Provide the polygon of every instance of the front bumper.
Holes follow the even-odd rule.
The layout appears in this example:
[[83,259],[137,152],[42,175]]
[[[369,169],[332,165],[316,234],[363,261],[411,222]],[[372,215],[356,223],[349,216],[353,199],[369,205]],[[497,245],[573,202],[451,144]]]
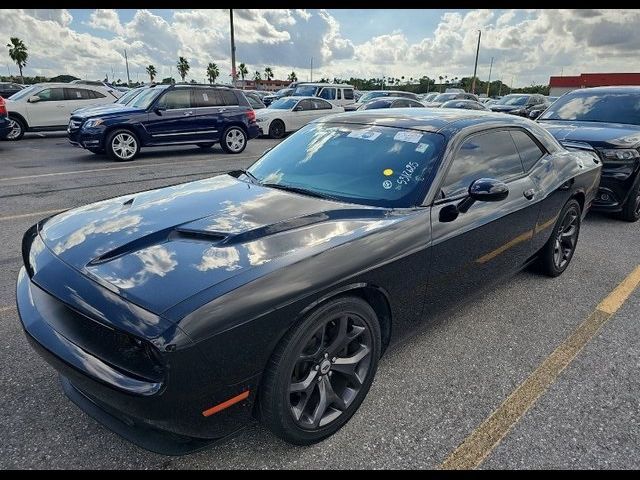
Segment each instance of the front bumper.
[[83,129],[79,128],[74,130],[67,129],[67,133],[69,141],[72,145],[84,148],[103,148],[103,140],[104,138],[103,129],[98,128],[88,129]]
[[10,123],[8,117],[0,117],[0,139],[5,139],[10,132],[12,128],[11,129]]
[[[112,330],[122,327],[122,333],[140,337],[141,330],[126,331],[126,324],[118,325],[115,320],[123,317],[134,324],[136,308],[119,300],[110,298],[113,294],[69,267],[40,243],[38,248],[26,247],[32,276],[23,267],[19,275],[16,294],[19,316],[27,338],[35,350],[64,377],[65,391],[76,404],[106,426],[144,448],[164,454],[179,454],[197,449],[231,435],[252,419],[252,406],[258,377],[252,377],[231,385],[215,376],[199,348],[173,327],[159,337],[144,339],[159,345],[169,337],[173,343],[179,335],[183,339],[175,351],[162,353],[166,374],[152,382],[122,368],[112,361],[112,352],[99,351],[104,344],[97,345],[82,333],[85,323]],[[247,390],[251,393],[247,399],[213,415],[205,417],[203,411]],[[105,313],[115,322],[107,327],[88,311]]]
[[592,205],[593,211],[612,212],[610,213],[620,212],[623,208],[629,197],[632,189],[636,182],[640,181],[640,163],[629,162],[628,164],[613,165],[604,163],[603,165],[602,176],[597,194]]
[[249,124],[248,129],[248,135],[249,139],[253,139],[256,138],[262,134],[262,131],[260,126],[257,123],[253,123]]

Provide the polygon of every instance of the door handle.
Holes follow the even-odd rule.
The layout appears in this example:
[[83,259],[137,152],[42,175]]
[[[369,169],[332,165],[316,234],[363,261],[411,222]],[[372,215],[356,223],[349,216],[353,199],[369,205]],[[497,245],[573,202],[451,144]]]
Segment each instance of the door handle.
[[526,199],[530,200],[534,198],[535,194],[535,190],[533,189],[529,189],[525,191],[524,190],[523,194]]
[[187,111],[189,112],[184,112],[183,116],[184,115],[185,116],[189,116],[193,115],[193,111]]

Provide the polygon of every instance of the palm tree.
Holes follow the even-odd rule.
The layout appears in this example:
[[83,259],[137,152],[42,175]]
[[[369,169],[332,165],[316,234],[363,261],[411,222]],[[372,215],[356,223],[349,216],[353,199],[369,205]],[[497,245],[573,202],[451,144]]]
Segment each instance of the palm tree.
[[266,80],[270,80],[275,76],[271,67],[265,67],[264,71]]
[[292,82],[296,82],[298,79],[297,75],[296,75],[295,71],[293,71],[287,76],[288,80]]
[[248,75],[248,70],[245,64],[244,63],[240,63],[238,70],[238,73],[242,79],[243,87],[244,89],[244,84],[245,76]]
[[148,65],[150,66],[146,67],[146,71],[150,78],[150,83],[153,83],[157,72],[154,66],[152,65]]
[[184,57],[180,56],[178,61],[177,64],[177,68],[178,72],[181,77],[183,82],[185,81],[185,78],[190,68],[188,61]]
[[261,79],[261,73],[259,71],[255,71],[254,74],[253,79],[254,77],[254,81],[260,81]]
[[219,71],[218,66],[214,63],[209,63],[206,70],[209,81],[212,85],[214,83],[216,79],[219,75]]
[[442,82],[444,78],[442,75],[439,75],[440,87],[439,92],[442,93]]
[[24,84],[23,69],[27,63],[28,55],[27,48],[23,41],[17,37],[10,37],[10,43],[6,45],[9,49],[9,56],[16,64],[18,66],[22,83]]

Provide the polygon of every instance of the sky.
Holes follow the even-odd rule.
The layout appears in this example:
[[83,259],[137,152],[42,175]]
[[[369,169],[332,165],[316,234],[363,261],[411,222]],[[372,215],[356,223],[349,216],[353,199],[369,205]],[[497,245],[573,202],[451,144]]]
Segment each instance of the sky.
[[[477,77],[487,80],[493,56],[492,76],[516,87],[548,82],[550,75],[574,75],[590,72],[631,72],[640,70],[640,10],[534,10],[438,10],[434,9],[412,10],[341,9],[332,10],[275,9],[253,10],[234,9],[234,18],[237,62],[247,64],[250,75],[270,65],[277,79],[284,79],[294,70],[299,80],[309,80],[312,57],[314,78],[393,77],[417,78],[426,75],[432,78],[472,76],[478,32],[482,31]],[[29,48],[29,59],[24,74],[51,76],[64,73],[88,79],[126,80],[124,53],[126,48],[132,81],[147,80],[146,66],[153,63],[160,79],[171,75],[178,77],[175,66],[178,56],[185,56],[192,67],[186,80],[206,81],[206,64],[215,61],[221,73],[218,81],[229,82],[231,69],[228,10],[66,9],[3,9],[0,36],[5,45],[11,36],[19,36]],[[18,74],[5,48],[0,72]]]

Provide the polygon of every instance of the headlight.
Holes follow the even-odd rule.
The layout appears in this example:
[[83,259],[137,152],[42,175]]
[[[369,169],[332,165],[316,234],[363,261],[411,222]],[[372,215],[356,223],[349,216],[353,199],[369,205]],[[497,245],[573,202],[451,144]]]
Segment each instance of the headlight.
[[640,152],[635,149],[603,149],[599,151],[606,159],[616,161],[631,161],[640,158]]
[[92,128],[98,126],[103,123],[103,119],[99,118],[95,119],[91,119],[84,123],[83,127],[89,128]]

